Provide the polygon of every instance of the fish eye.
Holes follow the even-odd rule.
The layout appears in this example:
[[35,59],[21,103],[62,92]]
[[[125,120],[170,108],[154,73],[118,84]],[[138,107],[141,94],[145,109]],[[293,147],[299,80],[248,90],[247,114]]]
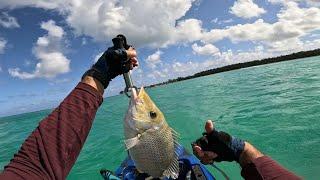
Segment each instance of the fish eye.
[[152,119],[156,118],[157,117],[157,113],[153,111],[149,111],[151,112],[149,114]]

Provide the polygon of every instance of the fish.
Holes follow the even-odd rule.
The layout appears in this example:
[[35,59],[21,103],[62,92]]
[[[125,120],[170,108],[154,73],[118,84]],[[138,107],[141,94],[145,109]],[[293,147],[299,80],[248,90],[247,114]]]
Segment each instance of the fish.
[[154,178],[166,177],[175,179],[178,178],[179,170],[178,154],[177,150],[179,146],[178,139],[178,133],[169,126],[165,119],[165,116],[155,104],[143,88],[143,86],[138,93],[135,89],[132,89],[132,93],[127,112],[125,116],[123,125],[124,127],[124,141],[126,148],[135,164],[137,169],[141,173],[146,173]]

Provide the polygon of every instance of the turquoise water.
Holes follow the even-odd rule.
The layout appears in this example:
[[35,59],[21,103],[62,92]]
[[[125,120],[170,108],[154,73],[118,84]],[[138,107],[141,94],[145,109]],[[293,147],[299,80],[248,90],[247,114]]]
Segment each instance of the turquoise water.
[[[153,99],[166,116],[168,122],[181,136],[180,142],[190,150],[190,143],[200,135],[203,130],[203,124],[208,119],[214,120],[218,128],[249,141],[266,154],[271,156],[285,166],[306,179],[318,179],[320,175],[320,71],[320,56],[301,60],[285,62],[227,72],[176,83],[147,90]],[[125,96],[107,97],[98,112],[92,130],[78,159],[67,179],[100,179],[99,170],[102,168],[115,169],[126,155],[122,141],[122,120],[127,107],[128,100]],[[51,111],[44,111],[0,118],[0,170],[5,166],[31,131],[36,127],[38,122]],[[233,179],[240,179],[240,167],[234,163],[219,163],[218,165]],[[223,179],[215,170],[209,167],[212,172],[217,175],[218,179]]]

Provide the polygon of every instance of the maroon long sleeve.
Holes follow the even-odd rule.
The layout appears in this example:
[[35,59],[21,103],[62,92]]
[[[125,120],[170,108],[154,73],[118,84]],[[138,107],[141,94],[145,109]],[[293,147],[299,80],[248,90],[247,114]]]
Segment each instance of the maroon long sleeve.
[[102,96],[92,87],[83,83],[79,83],[76,87],[53,112],[40,122],[38,126],[24,142],[19,151],[5,168],[0,177],[0,179],[65,179],[70,171],[76,160],[91,128],[96,112],[103,100]]
[[244,179],[249,180],[296,180],[300,180],[301,178],[284,168],[275,161],[271,159],[271,158],[267,156],[263,156],[254,160],[252,163],[248,164],[244,167],[242,169],[241,174]]

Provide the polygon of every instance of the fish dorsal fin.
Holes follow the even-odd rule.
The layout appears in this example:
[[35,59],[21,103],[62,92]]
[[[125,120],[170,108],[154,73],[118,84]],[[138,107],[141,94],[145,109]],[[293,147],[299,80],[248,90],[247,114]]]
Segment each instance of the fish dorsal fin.
[[170,128],[173,136],[174,145],[175,149],[174,158],[169,167],[163,173],[163,175],[167,177],[171,177],[173,179],[177,179],[178,177],[179,171],[178,152],[177,153],[179,146],[180,148],[180,144],[178,143],[179,135],[174,129]]

